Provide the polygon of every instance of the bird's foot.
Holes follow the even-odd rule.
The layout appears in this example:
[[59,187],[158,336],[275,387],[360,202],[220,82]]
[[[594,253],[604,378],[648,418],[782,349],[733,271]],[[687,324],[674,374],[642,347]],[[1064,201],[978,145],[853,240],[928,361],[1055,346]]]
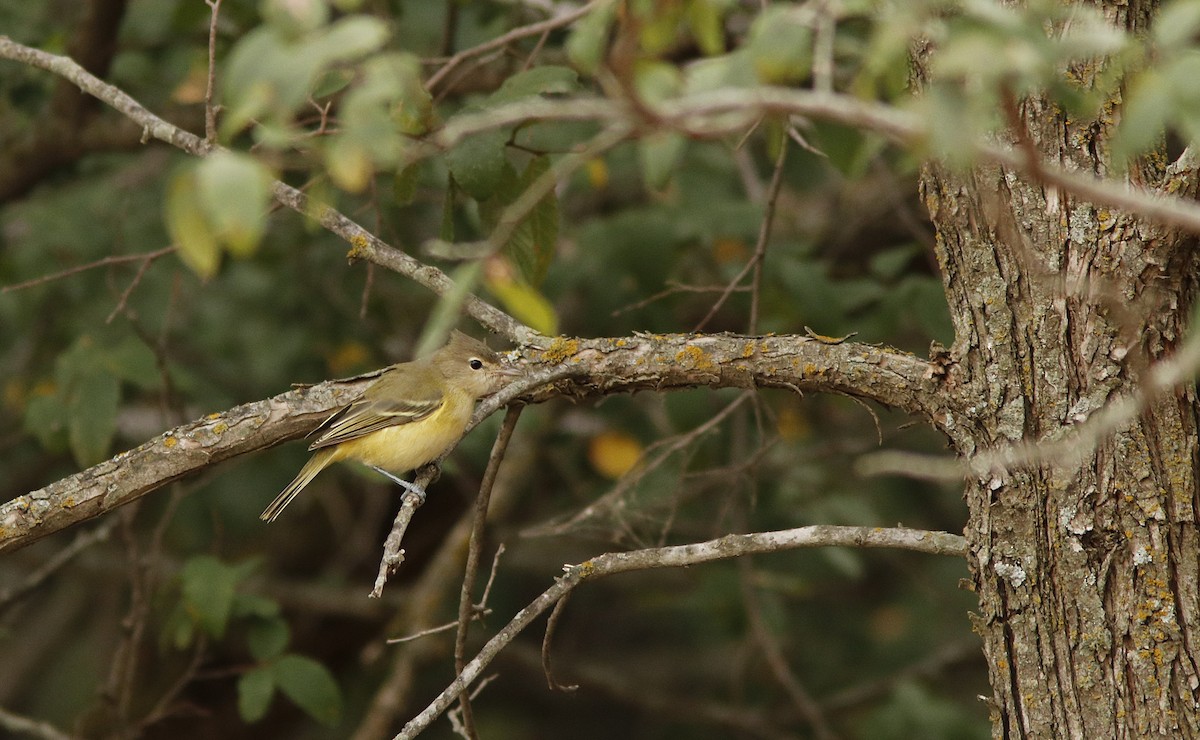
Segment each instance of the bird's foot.
[[419,507],[426,503],[427,495],[425,491],[422,487],[407,481],[381,468],[374,466],[370,466],[376,471],[383,475],[416,497],[416,505]]

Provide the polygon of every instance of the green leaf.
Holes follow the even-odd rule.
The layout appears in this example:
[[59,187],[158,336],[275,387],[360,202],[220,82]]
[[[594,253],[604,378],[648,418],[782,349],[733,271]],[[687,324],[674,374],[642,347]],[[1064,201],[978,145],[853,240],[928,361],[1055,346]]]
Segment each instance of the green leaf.
[[[556,253],[560,221],[559,203],[556,190],[552,188],[538,202],[522,222],[510,240],[509,249],[527,281],[534,286],[540,286],[545,279]],[[520,185],[522,193],[535,181],[549,171],[551,165],[548,157],[540,156],[531,160],[521,178]]]
[[396,205],[405,206],[412,204],[419,183],[422,170],[420,163],[412,163],[395,173],[393,180],[393,198]]
[[293,654],[282,656],[276,663],[274,671],[277,685],[281,692],[303,710],[319,722],[327,726],[334,726],[340,718],[342,705],[341,693],[331,673],[320,663],[310,658]]
[[543,65],[521,72],[505,80],[501,87],[488,98],[488,106],[506,103],[544,94],[561,94],[574,92],[579,89],[578,73],[569,67],[553,65]]
[[133,336],[126,336],[114,345],[105,349],[103,355],[105,369],[119,379],[133,383],[143,389],[154,389],[158,387],[161,379],[158,368],[157,358],[141,339]]
[[655,190],[662,190],[667,186],[685,150],[687,141],[684,136],[673,131],[654,131],[638,141],[638,156],[643,178],[648,188]]
[[756,18],[751,28],[746,46],[760,81],[769,84],[785,84],[801,81],[808,76],[812,61],[812,32],[806,22],[806,8],[780,4],[770,6]]
[[605,58],[610,28],[614,20],[617,6],[615,0],[611,0],[598,6],[582,19],[575,24],[565,46],[568,58],[574,67],[587,75],[595,75]]
[[1163,48],[1185,46],[1191,43],[1200,28],[1200,3],[1190,0],[1177,0],[1161,7],[1153,23],[1153,38],[1156,45]]
[[1170,84],[1155,70],[1147,70],[1136,77],[1131,84],[1122,109],[1122,117],[1113,144],[1113,158],[1118,162],[1123,162],[1145,151],[1158,142],[1163,134],[1165,123],[1172,109],[1172,98]]
[[[361,57],[380,48],[388,38],[387,25],[382,20],[369,15],[360,14],[347,16],[337,20],[311,42],[305,45],[304,52],[309,55],[315,56],[321,67],[338,62],[350,61]],[[307,88],[312,89],[310,80]]]
[[255,594],[240,593],[235,596],[232,614],[239,617],[259,617],[268,619],[278,616],[281,611],[278,601]]
[[685,10],[688,24],[693,37],[706,56],[718,55],[725,51],[725,39],[723,17],[729,8],[728,3],[711,0],[688,0]]
[[[523,279],[533,286],[539,286],[545,278],[556,252],[559,226],[559,209],[557,195],[552,188],[522,218],[501,250],[517,267]],[[505,171],[495,195],[480,205],[480,217],[489,228],[495,228],[506,209],[522,196],[537,179],[549,172],[551,165],[548,157],[540,156],[532,159],[520,177],[509,166]]]
[[744,50],[738,50],[729,54],[698,60],[688,65],[684,71],[683,92],[688,95],[710,92],[729,87],[749,87],[757,83],[751,56]]
[[46,393],[36,392],[29,400],[25,408],[23,423],[24,430],[36,436],[45,449],[55,451],[63,449],[63,435],[68,417],[67,408],[58,394],[50,392]]
[[238,711],[242,720],[248,723],[256,722],[264,717],[270,705],[275,691],[276,681],[274,667],[268,665],[255,668],[242,675],[238,682]]
[[914,256],[918,250],[914,245],[905,245],[878,253],[871,258],[869,264],[871,272],[876,276],[885,280],[890,280],[898,278],[904,270],[912,261]]
[[290,640],[290,629],[286,621],[279,617],[262,619],[252,619],[247,628],[247,641],[251,654],[256,660],[263,661],[272,659],[282,654]]
[[683,78],[678,68],[673,64],[655,61],[641,61],[636,65],[634,73],[634,84],[640,98],[649,105],[656,105],[676,96],[683,89]]
[[181,571],[182,591],[188,612],[201,629],[211,636],[218,639],[223,638],[233,607],[236,587],[248,574],[254,563],[250,562],[234,566],[227,565],[215,557],[205,555],[195,557],[187,561]]
[[477,200],[485,200],[493,194],[500,183],[507,161],[505,146],[510,134],[507,131],[499,130],[480,133],[461,141],[445,154],[447,165],[457,184],[469,195]]
[[325,148],[325,163],[326,169],[334,183],[345,191],[357,193],[365,190],[374,172],[370,154],[363,142],[356,137],[339,134],[329,140]]
[[201,205],[215,237],[227,246],[231,253],[240,257],[248,256],[254,252],[265,229],[266,211],[270,198],[271,175],[254,157],[229,151],[217,151],[200,162],[196,172],[196,183]]
[[195,624],[188,614],[182,601],[174,606],[164,623],[160,638],[160,649],[164,649],[168,646],[177,650],[181,650],[191,645],[195,637]]
[[315,30],[328,23],[330,11],[326,0],[265,0],[261,4],[263,19],[285,34],[291,36],[298,36]]
[[107,457],[116,428],[116,419],[120,396],[119,382],[114,376],[95,368],[73,376],[67,399],[68,438],[71,450],[76,462],[84,467],[98,463]]
[[164,214],[167,229],[176,247],[180,259],[200,277],[205,280],[215,275],[220,262],[220,249],[218,241],[198,201],[198,194],[192,170],[188,169],[177,174],[170,182],[165,199]]

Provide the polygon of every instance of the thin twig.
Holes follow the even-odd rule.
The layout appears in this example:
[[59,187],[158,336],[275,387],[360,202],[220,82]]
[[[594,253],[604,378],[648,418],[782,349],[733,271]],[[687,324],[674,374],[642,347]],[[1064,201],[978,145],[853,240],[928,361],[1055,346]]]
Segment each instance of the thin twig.
[[[682,284],[672,281],[665,281],[668,287],[651,296],[612,311],[610,316],[614,318],[628,312],[637,310],[667,297],[680,293],[718,293],[729,290],[729,286],[694,286]],[[736,292],[750,292],[750,286],[737,286],[732,289]]]
[[146,253],[126,255],[110,255],[89,263],[69,268],[64,270],[0,288],[0,293],[7,293],[54,281],[97,268],[139,261],[151,261],[175,251],[175,247],[172,246]]
[[771,633],[762,615],[762,605],[753,581],[754,575],[752,557],[738,558],[737,564],[744,609],[752,636],[776,681],[783,687],[800,713],[810,725],[816,737],[822,740],[836,740],[836,734],[831,730],[819,704],[790,669],[779,643]]
[[34,590],[86,549],[95,544],[107,541],[118,520],[112,519],[88,531],[81,532],[66,546],[60,549],[44,563],[32,572],[19,584],[0,591],[0,611],[15,603],[26,594]]
[[751,390],[739,395],[704,422],[684,433],[659,440],[645,449],[633,467],[607,492],[565,521],[534,526],[526,529],[523,534],[530,536],[561,535],[614,508],[631,489],[648,474],[660,467],[675,453],[687,448],[726,420],[731,413],[755,394]]
[[[716,136],[744,130],[746,124],[768,113],[820,118],[876,132],[908,148],[924,144],[930,135],[930,124],[914,112],[848,95],[775,87],[729,88],[686,96],[660,103],[655,110],[662,121],[694,136]],[[577,97],[565,100],[537,99],[519,101],[479,113],[461,115],[426,138],[427,147],[413,145],[414,156],[433,156],[473,133],[539,119],[615,121],[630,118],[631,109],[611,99]],[[0,34],[0,57],[37,67],[66,78],[87,93],[104,101],[143,127],[143,140],[158,139],[200,157],[209,152],[202,139],[157,117],[122,90],[95,77],[68,57],[55,55],[14,42],[11,38]],[[1128,183],[1105,180],[1041,162],[1037,165],[1045,183],[1054,185],[1094,203],[1114,207],[1200,234],[1200,204],[1171,195],[1162,189],[1147,190],[1133,187]],[[992,163],[1028,173],[1030,167],[1023,153],[984,140],[973,143],[973,153]],[[605,0],[594,0],[585,7],[545,23],[567,24]],[[510,33],[478,47],[508,43]],[[513,32],[541,33],[538,23]],[[412,269],[402,273],[429,287]],[[447,278],[434,268],[420,265],[425,270]],[[287,189],[274,185],[277,198]],[[469,57],[476,50],[468,50],[455,56]],[[733,112],[743,120],[731,120]]]
[[878,548],[896,548],[928,553],[964,557],[967,551],[965,538],[950,533],[900,528],[854,527],[816,525],[789,530],[731,535],[700,543],[601,555],[578,565],[564,566],[564,574],[548,589],[514,616],[512,620],[490,640],[433,702],[403,727],[396,740],[407,740],[416,736],[445,711],[459,694],[474,681],[499,653],[507,645],[536,618],[585,581],[620,573],[647,569],[684,567],[746,555],[785,551],[803,548],[835,546]]
[[12,732],[31,736],[45,740],[74,740],[74,736],[65,733],[47,722],[28,718],[0,708],[0,727]]
[[152,263],[159,257],[174,251],[176,247],[173,246],[144,255],[144,258],[135,275],[121,295],[117,303],[106,319],[105,323],[111,323],[119,313],[124,310],[132,293],[140,283]]
[[[471,619],[481,621],[485,617],[490,615],[493,611],[486,606],[498,571],[498,566],[505,547],[501,544],[494,555],[490,573],[479,603],[473,605]],[[456,629],[459,623],[455,620],[405,636],[386,640],[387,645],[412,641],[422,637],[450,630]]]
[[496,253],[506,245],[516,231],[543,199],[553,192],[559,182],[591,160],[624,140],[631,132],[630,126],[622,124],[615,124],[602,131],[577,150],[558,159],[545,172],[540,175],[511,203],[502,211],[493,230],[484,241],[453,244],[434,239],[425,243],[424,249],[435,256],[448,259],[481,259]]
[[593,0],[584,6],[555,17],[539,22],[516,28],[500,36],[471,48],[459,52],[449,59],[447,63],[426,81],[425,88],[431,91],[452,71],[460,64],[470,58],[504,47],[513,42],[528,37],[544,33],[570,24],[592,11],[597,5],[610,0]]
[[554,677],[551,665],[552,642],[559,621],[570,599],[570,592],[567,592],[557,603],[548,618],[541,649],[542,669],[547,682],[548,688],[552,691],[574,692],[580,687],[575,684],[561,684]]
[[758,333],[762,277],[766,251],[772,230],[776,205],[781,191],[782,177],[787,156],[788,137],[781,137],[779,145],[779,151],[771,181],[768,187],[763,215],[754,253],[751,259],[753,269],[750,301],[749,332],[752,336]]
[[781,187],[783,167],[787,151],[787,139],[783,138],[781,142],[771,183],[769,184],[764,205],[764,212],[754,253],[742,269],[728,284],[725,289],[698,324],[694,327],[693,332],[700,332],[717,313],[748,274],[753,273],[751,292],[750,334],[757,334],[758,312],[758,297],[761,284],[762,263],[770,233],[776,204]]
[[[497,474],[523,407],[518,405],[513,405],[508,408],[493,447],[476,499],[476,504],[460,596],[458,624],[454,650],[455,670],[459,673],[465,666],[466,644],[470,621],[475,612],[473,606],[472,593],[478,569],[480,553],[482,549],[490,498]],[[464,730],[471,739],[477,736],[468,694],[463,693],[460,697]]]
[[205,109],[205,142],[210,146],[215,145],[217,140],[217,111],[214,102],[214,97],[216,78],[216,46],[217,30],[220,8],[222,0],[205,0],[211,10],[211,17],[209,26],[207,82],[204,101]]

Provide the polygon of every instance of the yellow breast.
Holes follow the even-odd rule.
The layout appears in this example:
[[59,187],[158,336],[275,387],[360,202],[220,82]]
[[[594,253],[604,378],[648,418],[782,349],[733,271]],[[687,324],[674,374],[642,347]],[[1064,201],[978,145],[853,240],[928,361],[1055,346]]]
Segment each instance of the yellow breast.
[[334,459],[339,460],[353,460],[381,468],[398,475],[431,462],[457,442],[470,418],[474,405],[474,400],[464,395],[450,393],[441,407],[428,417],[410,423],[389,427],[357,439],[342,443],[335,448]]

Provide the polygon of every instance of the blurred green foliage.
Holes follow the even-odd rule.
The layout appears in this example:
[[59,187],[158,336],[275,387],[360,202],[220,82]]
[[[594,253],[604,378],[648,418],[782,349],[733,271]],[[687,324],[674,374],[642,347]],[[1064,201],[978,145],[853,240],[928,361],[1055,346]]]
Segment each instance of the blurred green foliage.
[[[916,191],[916,160],[869,131],[829,122],[767,118],[736,133],[702,137],[654,118],[672,100],[734,86],[824,84],[929,116],[932,149],[965,163],[973,143],[999,127],[1002,96],[1042,91],[1082,114],[1109,106],[1122,80],[1137,108],[1120,123],[1116,155],[1139,157],[1170,131],[1193,136],[1196,2],[1171,3],[1143,47],[1077,5],[939,1],[741,4],[719,0],[601,3],[575,24],[465,60],[430,84],[451,53],[544,18],[536,3],[224,1],[217,33],[220,154],[199,161],[161,146],[85,147],[0,205],[0,407],[9,421],[0,443],[6,501],[201,415],[330,377],[347,376],[410,357],[430,318],[452,324],[458,305],[371,266],[345,264],[347,246],[300,215],[269,208],[269,182],[276,176],[351,215],[384,240],[451,272],[467,286],[543,331],[586,336],[693,331],[754,253],[765,210],[763,196],[781,146],[789,146],[761,279],[759,331],[847,335],[916,352],[953,338]],[[327,472],[277,526],[264,527],[255,515],[304,460],[300,444],[207,470],[116,514],[120,536],[93,548],[33,595],[0,613],[0,652],[7,655],[0,705],[96,736],[232,737],[349,735],[363,718],[394,654],[416,647],[381,642],[416,625],[394,618],[400,602],[364,603],[396,499],[386,484],[353,468]],[[809,725],[764,661],[761,640],[772,640],[843,737],[986,737],[985,672],[971,645],[961,562],[908,554],[818,549],[667,573],[634,574],[589,586],[574,597],[556,634],[555,667],[582,688],[569,698],[543,690],[531,632],[499,660],[504,675],[481,694],[475,714],[487,737],[701,737],[810,735]],[[688,391],[528,409],[514,441],[515,490],[496,514],[489,544],[507,543],[483,632],[496,629],[569,563],[603,551],[818,523],[959,529],[966,514],[954,488],[854,475],[854,460],[879,446],[940,451],[934,433],[841,398],[763,392],[705,431],[738,392]],[[202,122],[209,15],[202,2],[131,0],[121,19],[107,78],[171,121]],[[408,536],[408,559],[390,590],[404,594],[471,501],[497,422],[465,439]],[[528,119],[472,131],[443,147],[431,143],[438,133],[528,104],[578,101],[634,107],[647,115],[633,136],[590,157],[576,156],[603,133],[602,121]],[[0,157],[18,150],[53,119],[59,79],[6,61],[0,79]],[[82,28],[84,3],[0,1],[0,29],[20,42],[64,53]],[[914,35],[940,44],[925,96],[912,98],[907,58]],[[0,576],[13,583],[72,538],[69,532],[0,560]],[[452,675],[442,639],[431,636],[438,658],[404,699],[410,715]],[[736,289],[704,330],[746,332],[751,295]],[[512,229],[482,264],[435,257],[485,243],[501,227]],[[448,582],[421,625],[453,620],[458,585]],[[552,171],[561,179],[520,214],[511,207]],[[175,709],[192,706],[204,716],[181,721]],[[97,106],[94,122],[119,118]]]

